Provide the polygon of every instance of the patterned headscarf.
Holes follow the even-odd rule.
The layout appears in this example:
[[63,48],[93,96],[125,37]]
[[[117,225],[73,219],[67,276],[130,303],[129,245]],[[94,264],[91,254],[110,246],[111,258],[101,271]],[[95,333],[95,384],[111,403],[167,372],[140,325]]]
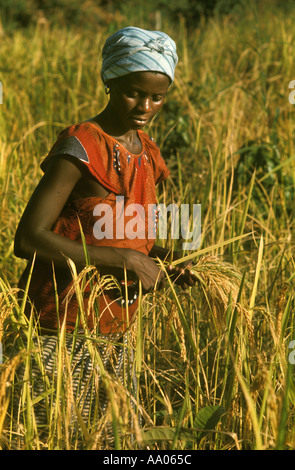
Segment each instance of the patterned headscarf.
[[102,56],[103,60],[101,73],[102,79],[105,84],[111,79],[123,76],[133,72],[148,71],[160,72],[166,74],[173,83],[174,77],[174,71],[178,61],[175,42],[164,32],[156,31],[149,31],[134,27],[127,27],[118,31],[107,39],[102,51]]

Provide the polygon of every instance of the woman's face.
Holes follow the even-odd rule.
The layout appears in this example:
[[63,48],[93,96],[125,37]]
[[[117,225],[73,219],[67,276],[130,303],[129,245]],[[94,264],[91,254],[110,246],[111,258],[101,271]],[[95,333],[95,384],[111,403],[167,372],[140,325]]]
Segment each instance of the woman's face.
[[143,127],[153,118],[163,105],[170,83],[169,77],[163,74],[154,72],[137,72],[110,81],[108,85],[110,90],[110,99],[109,104],[112,110],[114,119],[126,130],[133,129],[139,129]]

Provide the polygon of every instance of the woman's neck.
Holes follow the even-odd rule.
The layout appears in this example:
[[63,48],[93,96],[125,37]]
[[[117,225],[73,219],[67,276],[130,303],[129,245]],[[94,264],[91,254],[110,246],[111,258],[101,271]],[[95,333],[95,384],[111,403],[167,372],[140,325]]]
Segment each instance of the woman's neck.
[[104,132],[113,137],[125,147],[130,153],[137,154],[141,153],[142,147],[141,141],[139,138],[137,130],[124,127],[124,124],[119,121],[114,115],[110,106],[108,105],[103,111],[91,120],[95,122]]

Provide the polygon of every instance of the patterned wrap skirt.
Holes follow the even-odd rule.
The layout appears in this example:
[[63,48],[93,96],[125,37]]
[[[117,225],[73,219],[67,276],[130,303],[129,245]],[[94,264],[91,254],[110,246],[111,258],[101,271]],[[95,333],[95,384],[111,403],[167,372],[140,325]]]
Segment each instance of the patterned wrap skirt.
[[[121,392],[128,390],[134,398],[136,394],[136,378],[133,372],[133,348],[128,345],[128,337],[129,331],[121,335],[109,335],[91,339],[91,349],[83,335],[67,334],[63,347],[59,338],[54,335],[34,337],[29,369],[26,373],[26,362],[22,363],[16,372],[14,384],[13,399],[13,410],[14,422],[18,422],[18,429],[15,435],[25,435],[28,401],[23,399],[26,382],[29,386],[32,418],[40,438],[46,441],[50,427],[55,419],[60,419],[63,427],[67,427],[71,435],[71,440],[79,441],[82,448],[85,441],[85,429],[88,436],[101,430],[100,436],[101,442],[98,448],[104,449],[112,448],[114,441],[112,430],[111,420],[107,421],[107,412],[110,408],[110,399],[105,380],[116,386],[112,390],[116,394],[121,386]],[[134,401],[131,397],[131,407]],[[58,396],[60,405],[57,404]]]

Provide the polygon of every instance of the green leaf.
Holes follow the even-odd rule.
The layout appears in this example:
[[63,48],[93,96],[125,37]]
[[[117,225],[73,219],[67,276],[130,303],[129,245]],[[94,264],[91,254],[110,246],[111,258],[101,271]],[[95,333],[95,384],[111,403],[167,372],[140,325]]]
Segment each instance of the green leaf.
[[[142,431],[142,437],[145,442],[150,441],[156,442],[165,441],[173,441],[174,439],[177,428],[173,427],[165,426],[158,426],[150,428]],[[178,435],[178,440],[186,440],[195,441],[196,439],[195,432],[191,430],[181,429]]]
[[208,406],[201,409],[195,419],[195,428],[190,429],[165,426],[157,426],[146,429],[142,431],[142,437],[144,442],[153,442],[174,441],[177,434],[177,440],[196,442],[202,438],[207,431],[213,430],[222,416],[225,412],[224,407],[217,405],[215,406]]
[[208,406],[201,409],[196,417],[195,422],[195,426],[200,429],[208,430],[212,430],[218,423],[218,422],[223,414],[225,413],[225,409],[220,405],[215,405],[217,406]]

